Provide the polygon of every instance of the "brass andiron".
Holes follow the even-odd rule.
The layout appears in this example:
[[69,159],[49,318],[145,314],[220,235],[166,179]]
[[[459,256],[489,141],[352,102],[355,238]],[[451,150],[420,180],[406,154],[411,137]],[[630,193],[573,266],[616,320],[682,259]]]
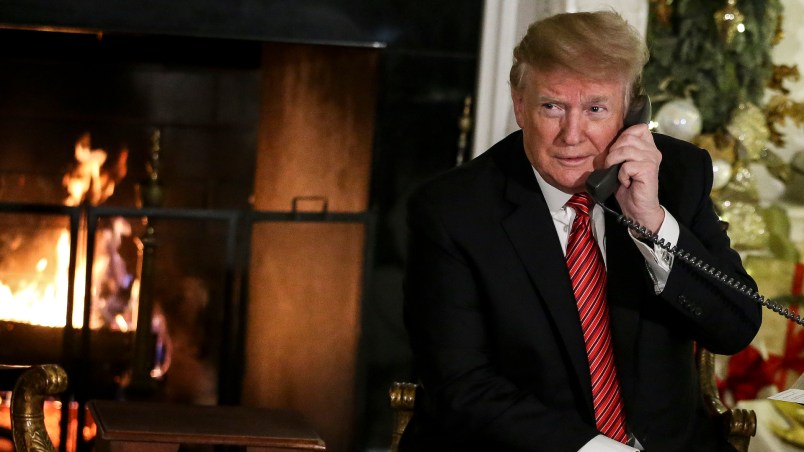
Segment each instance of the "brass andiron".
[[460,132],[458,142],[458,152],[456,162],[457,166],[469,159],[468,151],[467,147],[468,143],[468,137],[473,125],[473,121],[471,116],[472,96],[469,95],[464,98],[464,104],[461,116],[458,122]]
[[[137,314],[137,327],[135,332],[131,379],[126,391],[129,398],[136,399],[148,398],[155,391],[156,383],[151,376],[151,371],[154,366],[154,353],[155,343],[151,328],[153,309],[154,256],[157,243],[156,236],[152,221],[144,216],[143,221],[145,230],[138,243],[141,265],[139,278],[140,282],[140,290]],[[150,160],[147,167],[148,175],[144,183],[138,186],[140,207],[148,208],[161,206],[164,198],[164,191],[159,176],[159,168],[161,147],[160,143],[161,135],[159,129],[154,129],[151,138]]]
[[143,183],[138,186],[139,194],[140,207],[157,207],[161,206],[164,200],[164,191],[159,173],[160,169],[161,139],[161,133],[159,129],[154,129],[151,136],[151,140],[150,159],[147,163],[147,171],[148,175]]

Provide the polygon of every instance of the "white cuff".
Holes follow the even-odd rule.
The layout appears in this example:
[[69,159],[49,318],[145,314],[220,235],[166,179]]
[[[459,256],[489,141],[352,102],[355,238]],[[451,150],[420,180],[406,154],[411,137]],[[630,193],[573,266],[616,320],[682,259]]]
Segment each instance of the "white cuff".
[[[645,259],[646,264],[654,284],[655,293],[658,294],[662,292],[668,279],[673,262],[674,255],[656,244],[651,246],[637,239],[629,228],[629,233],[632,239]],[[680,233],[680,229],[676,219],[662,206],[665,213],[665,218],[657,233],[660,239],[664,239],[667,244],[672,247],[678,240]]]
[[584,445],[578,452],[640,452],[640,450],[624,444],[603,435],[597,435]]

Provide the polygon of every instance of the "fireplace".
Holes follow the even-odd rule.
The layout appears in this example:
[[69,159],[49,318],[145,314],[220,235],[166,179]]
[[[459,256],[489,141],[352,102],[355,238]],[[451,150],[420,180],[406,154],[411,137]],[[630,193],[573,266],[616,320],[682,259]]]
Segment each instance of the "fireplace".
[[[236,387],[237,373],[227,349],[237,343],[235,309],[239,304],[235,288],[238,225],[243,213],[235,210],[98,205],[87,195],[100,178],[95,177],[85,195],[73,200],[68,195],[64,203],[0,201],[3,252],[0,263],[0,339],[5,345],[0,353],[2,361],[23,364],[58,363],[67,369],[72,384],[62,400],[46,409],[49,414],[60,411],[60,450],[84,449],[83,434],[89,426],[82,405],[91,398],[159,398],[184,403],[215,404],[238,395],[221,389]],[[187,240],[200,242],[206,259],[198,259]],[[61,181],[67,193],[76,185],[65,177]],[[207,268],[190,263],[193,259],[202,264],[217,263]],[[20,183],[39,174],[19,176]],[[148,183],[137,185],[144,192]]]
[[2,359],[11,362],[57,362],[67,369],[72,385],[61,401],[61,450],[73,447],[66,439],[78,437],[77,449],[87,449],[83,436],[67,429],[71,416],[79,433],[88,425],[83,405],[92,398],[144,398],[203,404],[247,404],[296,409],[311,419],[332,450],[347,450],[353,438],[354,398],[362,289],[372,224],[368,202],[378,62],[381,46],[258,42],[250,40],[91,32],[86,29],[47,31],[18,27],[0,30],[0,42],[22,42],[0,61],[0,83],[9,95],[0,96],[0,243],[0,292],[44,319],[34,319],[2,300],[0,306],[0,340],[15,346],[3,349]]
[[[93,398],[131,397],[137,384],[137,366],[145,368],[149,395],[187,403],[231,403],[237,400],[238,365],[227,348],[236,348],[240,320],[233,318],[240,299],[234,283],[240,271],[237,253],[243,241],[241,214],[248,207],[258,120],[260,45],[248,42],[142,36],[49,32],[0,29],[1,41],[20,43],[2,62],[0,81],[7,94],[0,101],[0,210],[2,259],[0,265],[0,328],[4,362],[57,362],[67,369],[72,384],[62,403],[63,428],[72,411],[80,430],[85,420],[83,411],[69,408]],[[137,317],[144,283],[150,287],[155,316],[145,355],[137,356]],[[138,189],[148,186],[155,145],[160,148],[159,166],[166,199],[159,206],[143,207]],[[147,250],[147,225],[153,228],[151,280],[143,281],[143,255]],[[88,161],[96,166],[81,169]]]
[[[93,149],[106,149],[110,163],[127,148],[128,172],[108,201],[90,210],[100,214],[138,211],[135,185],[146,179],[152,129],[161,129],[161,177],[167,194],[160,211],[214,213],[216,218],[155,218],[155,294],[175,307],[207,305],[204,331],[216,332],[200,349],[218,364],[218,402],[292,407],[316,423],[330,450],[346,450],[350,444],[385,447],[391,422],[386,393],[391,381],[411,379],[409,355],[398,310],[404,238],[403,200],[414,182],[454,164],[463,99],[474,91],[483,1],[451,0],[427,4],[364,0],[222,2],[215,0],[160,2],[118,1],[113,7],[98,1],[9,0],[0,13],[0,37],[5,43],[0,82],[0,203],[57,204],[62,200],[61,178],[74,159],[73,147],[82,134],[89,132]],[[144,233],[139,214],[127,218],[133,231],[121,254],[129,258],[138,254],[133,241]],[[370,150],[376,86],[372,75],[379,70],[381,89],[373,156]],[[361,328],[366,340],[356,376],[353,367],[355,330]],[[289,86],[299,73],[317,74],[332,82],[325,90],[315,79]],[[93,330],[89,347],[94,354],[111,342],[94,338],[106,330]],[[366,208],[365,182],[371,172],[371,208]],[[83,336],[68,336],[79,356]],[[309,94],[295,100],[282,93],[291,89]],[[337,60],[351,49],[356,54],[339,67]],[[134,348],[133,334],[124,333],[127,352]],[[120,383],[92,388],[112,394]],[[69,214],[48,216],[65,226]],[[360,308],[364,280],[371,290]],[[296,54],[299,60],[323,62],[318,67],[290,59]],[[229,240],[233,240],[234,257],[228,262]],[[125,352],[121,358],[127,366],[132,356]],[[348,93],[365,93],[356,102]],[[292,268],[303,274],[285,276]]]

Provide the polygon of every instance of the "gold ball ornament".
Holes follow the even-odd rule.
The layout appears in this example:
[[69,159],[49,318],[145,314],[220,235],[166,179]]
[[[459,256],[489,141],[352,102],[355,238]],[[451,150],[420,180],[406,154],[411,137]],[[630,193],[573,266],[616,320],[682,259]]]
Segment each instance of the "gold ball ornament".
[[751,103],[742,103],[735,110],[730,121],[726,126],[726,130],[741,143],[747,154],[747,158],[752,161],[760,159],[763,150],[768,144],[770,137],[770,131],[767,125],[765,116],[759,107]]
[[721,191],[713,194],[716,208],[723,220],[729,223],[728,234],[735,249],[746,250],[754,250],[767,248],[768,242],[768,232],[758,204],[759,198],[752,172],[743,160],[737,160],[732,167],[732,177]]
[[763,249],[768,247],[769,235],[766,225],[759,208],[753,203],[738,201],[725,201],[720,205],[721,211],[721,218],[729,224],[728,234],[732,242],[732,246],[736,249],[741,250],[754,250]]
[[732,174],[731,178],[721,192],[719,192],[718,197],[722,204],[728,207],[729,203],[739,202],[752,203],[758,203],[759,197],[753,173],[745,162],[739,160],[732,164]]

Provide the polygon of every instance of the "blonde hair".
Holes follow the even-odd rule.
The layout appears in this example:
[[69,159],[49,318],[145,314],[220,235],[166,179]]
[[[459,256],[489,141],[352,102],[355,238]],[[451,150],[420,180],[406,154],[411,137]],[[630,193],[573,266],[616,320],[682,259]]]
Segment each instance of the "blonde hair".
[[622,78],[626,84],[626,100],[628,105],[633,97],[641,91],[641,72],[649,57],[648,49],[638,32],[617,13],[612,11],[565,13],[552,16],[535,22],[529,26],[527,33],[513,51],[513,64],[510,71],[510,79],[511,87],[517,90],[524,88],[525,76],[528,70],[534,68],[546,71],[563,69],[594,80],[600,80]]

